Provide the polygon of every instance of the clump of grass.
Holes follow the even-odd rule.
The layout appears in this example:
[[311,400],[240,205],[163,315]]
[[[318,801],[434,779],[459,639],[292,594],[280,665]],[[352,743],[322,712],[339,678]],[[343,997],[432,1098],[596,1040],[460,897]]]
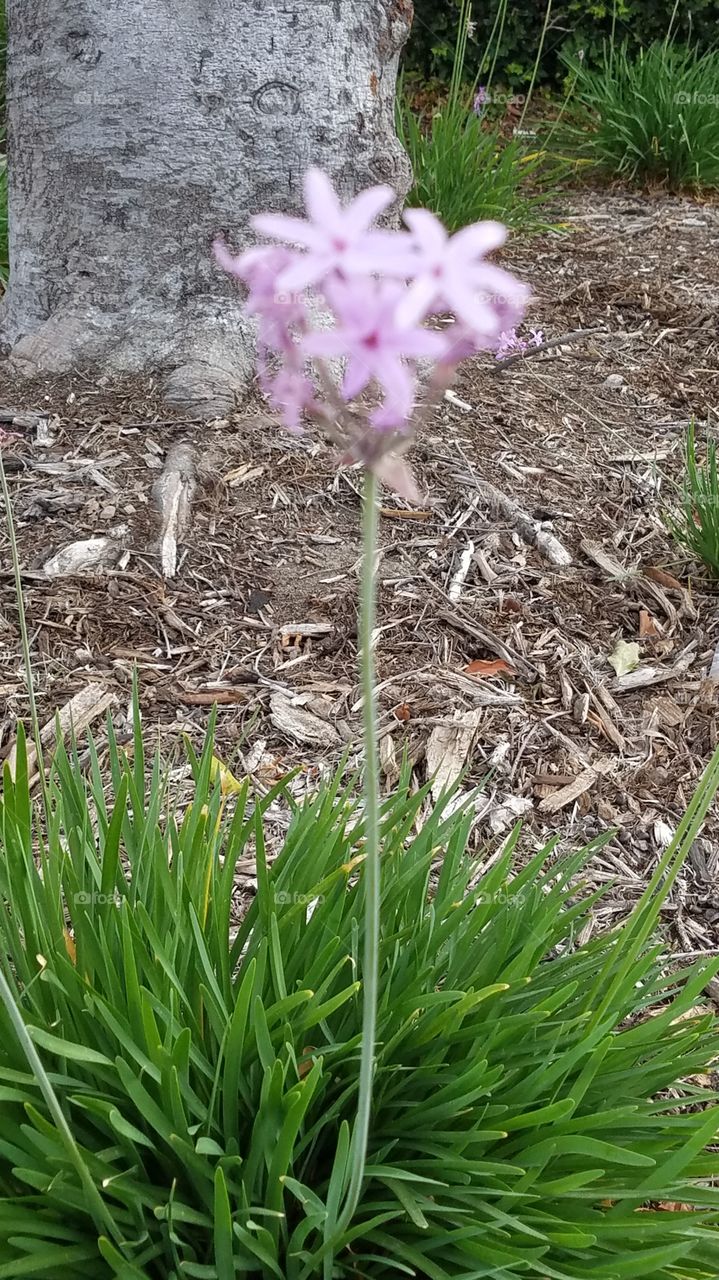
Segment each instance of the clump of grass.
[[626,45],[606,47],[602,63],[594,69],[576,57],[565,58],[574,80],[574,106],[571,122],[565,122],[557,132],[558,142],[580,159],[609,175],[635,182],[661,184],[672,190],[710,189],[719,187],[719,50],[700,53],[688,46],[671,43],[668,38],[630,56]]
[[714,576],[719,578],[719,472],[717,464],[717,447],[715,442],[708,440],[705,460],[702,464],[697,457],[694,422],[687,430],[685,446],[686,473],[683,487],[680,516],[668,515],[667,519],[670,529],[682,546],[698,559],[702,561]]
[[551,225],[541,211],[552,194],[546,190],[531,189],[531,179],[536,178],[543,159],[541,154],[529,152],[525,144],[518,139],[504,140],[498,127],[485,125],[463,104],[446,104],[436,112],[426,130],[409,106],[401,103],[398,113],[398,131],[410,159],[414,181],[407,200],[409,205],[428,208],[437,214],[452,232],[481,219],[496,219],[515,229],[539,230]]
[[[107,774],[92,743],[86,768],[75,749],[56,752],[46,790],[44,818],[34,813],[22,732],[14,781],[6,765],[0,811],[0,1118],[0,1278],[40,1280],[229,1280],[236,1275],[282,1280],[464,1280],[468,1277],[704,1280],[716,1271],[719,1195],[710,1185],[719,1172],[713,1092],[696,1081],[719,1052],[716,1020],[696,1011],[697,999],[719,963],[667,972],[652,938],[665,899],[717,789],[719,752],[638,907],[622,929],[579,944],[597,897],[577,889],[576,875],[601,842],[558,864],[547,847],[519,871],[513,865],[515,837],[479,883],[467,843],[472,814],[440,804],[426,817],[427,788],[413,795],[408,772],[381,809],[382,884],[377,1060],[367,1168],[354,1218],[337,1228],[357,1101],[363,970],[360,940],[366,893],[364,814],[339,776],[297,808],[284,786],[258,798],[216,766],[211,736],[199,759],[188,749],[195,794],[183,813],[175,808],[159,758],[147,769],[138,715],[131,762],[108,727]],[[281,795],[294,813],[284,846],[271,866],[265,854],[264,816]],[[237,932],[232,904],[236,865],[250,855],[255,859],[257,895]],[[667,1213],[664,1200],[692,1207]]]
[[[432,209],[452,232],[481,219],[496,219],[515,229],[542,230],[550,225],[539,211],[553,193],[551,177],[545,173],[541,189],[532,183],[545,159],[543,152],[531,151],[521,138],[504,139],[499,124],[475,113],[473,103],[476,82],[468,89],[464,77],[471,16],[470,0],[462,0],[452,74],[446,100],[432,112],[429,122],[413,110],[402,90],[398,96],[397,131],[409,158],[414,179],[407,204]],[[491,81],[498,50],[491,51],[498,23],[500,40],[507,6],[503,2],[498,13],[483,62],[489,67],[488,85]]]

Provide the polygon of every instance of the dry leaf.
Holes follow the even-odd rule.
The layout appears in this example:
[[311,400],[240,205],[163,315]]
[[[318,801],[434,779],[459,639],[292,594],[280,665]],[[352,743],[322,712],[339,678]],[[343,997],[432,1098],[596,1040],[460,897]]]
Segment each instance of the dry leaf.
[[219,778],[221,789],[221,793],[223,797],[233,794],[240,794],[243,788],[241,783],[237,780],[226,765],[218,758],[218,757],[213,756],[211,760],[210,779],[214,784]]
[[516,676],[516,671],[512,666],[502,659],[487,660],[483,659],[478,659],[469,663],[463,670],[464,674],[485,676],[489,677],[501,674],[512,676]]
[[308,1045],[302,1051],[301,1059],[298,1063],[298,1075],[301,1080],[307,1075],[314,1065],[312,1055],[317,1052],[315,1046]]
[[646,577],[667,589],[683,592],[684,588],[677,578],[660,568],[652,566],[648,566],[643,571]]
[[63,928],[63,934],[66,950],[73,966],[76,966],[77,961],[75,940],[67,928]]
[[656,637],[660,634],[655,621],[651,614],[645,609],[640,609],[639,633],[640,637]]
[[308,743],[322,747],[336,746],[341,741],[339,733],[332,724],[302,706],[295,703],[280,690],[272,694],[270,700],[270,717],[273,724],[279,731],[302,744]]
[[616,672],[617,677],[622,677],[637,669],[640,662],[640,650],[637,642],[627,642],[620,638],[613,653],[606,659]]
[[393,708],[393,714],[397,720],[405,722],[410,720],[411,716],[411,712],[409,707],[405,702]]

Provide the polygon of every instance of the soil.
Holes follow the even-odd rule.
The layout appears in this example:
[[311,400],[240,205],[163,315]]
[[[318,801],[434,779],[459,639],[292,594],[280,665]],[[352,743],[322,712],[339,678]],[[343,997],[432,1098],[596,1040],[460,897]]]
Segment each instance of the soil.
[[[506,366],[485,355],[463,366],[453,392],[422,428],[411,461],[429,496],[422,510],[383,494],[377,651],[384,777],[391,786],[406,749],[418,780],[441,758],[451,774],[466,764],[465,791],[482,782],[474,837],[478,858],[491,857],[519,813],[524,821],[521,849],[532,853],[556,832],[567,849],[614,828],[608,844],[591,859],[589,879],[614,886],[596,912],[597,928],[613,922],[636,900],[675,829],[717,741],[717,686],[709,675],[719,641],[717,585],[667,531],[666,512],[678,507],[686,429],[694,418],[700,450],[719,433],[719,209],[676,198],[589,192],[574,196],[557,232],[512,243],[503,260],[535,289],[528,322],[555,345]],[[326,443],[284,435],[256,399],[228,420],[200,424],[167,411],[152,384],[112,382],[79,374],[49,383],[16,383],[0,374],[0,441],[15,513],[38,700],[43,723],[87,685],[114,696],[117,723],[125,725],[134,667],[138,668],[143,721],[169,760],[178,757],[182,730],[201,740],[212,702],[218,699],[218,754],[264,786],[294,765],[307,786],[360,744],[356,619],[360,475],[340,468]],[[719,951],[719,820],[710,815],[664,912],[668,943],[683,955]],[[177,574],[162,576],[153,488],[173,444],[191,444],[197,473],[189,527],[180,540]],[[18,719],[28,718],[8,540],[0,531],[0,756],[10,753]],[[73,542],[117,532],[108,567],[50,578],[43,567],[51,555]],[[638,671],[619,679],[608,660],[620,641],[640,646]],[[102,744],[102,719],[92,729]]]

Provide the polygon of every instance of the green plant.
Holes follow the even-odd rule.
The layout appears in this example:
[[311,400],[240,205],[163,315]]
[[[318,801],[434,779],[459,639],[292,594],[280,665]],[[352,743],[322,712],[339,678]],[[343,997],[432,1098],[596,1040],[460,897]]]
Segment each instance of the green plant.
[[705,463],[701,464],[697,458],[694,424],[692,420],[687,432],[685,444],[685,456],[686,474],[682,496],[682,509],[680,518],[668,512],[667,521],[670,530],[683,547],[707,566],[713,575],[719,577],[719,473],[717,465],[717,446],[712,440],[708,441]]
[[[299,1280],[321,1277],[501,1278],[702,1280],[716,1272],[719,1155],[704,1150],[716,1136],[715,1094],[693,1080],[719,1052],[714,1021],[694,1008],[715,964],[666,974],[652,940],[660,909],[718,785],[718,753],[639,907],[619,932],[577,943],[596,898],[572,886],[597,844],[552,865],[550,847],[513,874],[514,839],[479,884],[466,845],[472,814],[438,805],[420,825],[428,791],[411,794],[407,775],[381,809],[382,884],[377,1059],[370,1146],[358,1207],[347,1227],[336,1230],[357,1103],[363,972],[360,938],[366,891],[365,818],[339,777],[297,808],[282,785],[258,799],[214,764],[211,736],[198,759],[188,746],[195,791],[183,815],[175,812],[159,759],[147,770],[138,715],[131,763],[108,728],[111,804],[97,751],[91,744],[87,777],[76,751],[58,750],[49,776],[47,824],[34,821],[22,733],[14,782],[6,765],[0,817],[1,985],[12,1016],[0,1014],[0,1277],[225,1280],[239,1274]],[[256,861],[257,897],[236,931],[231,903],[237,862],[252,850]],[[281,795],[293,811],[284,846],[269,864],[262,818]],[[696,1207],[672,1213],[659,1207],[667,1199]],[[17,1029],[32,1043],[29,1065]]]
[[[468,89],[464,82],[472,4],[462,0],[448,99],[433,114],[428,124],[412,109],[401,87],[397,102],[397,132],[409,157],[413,175],[413,184],[407,200],[408,205],[428,208],[441,217],[450,233],[481,219],[500,220],[514,229],[539,230],[548,227],[539,210],[552,195],[550,178],[545,172],[543,186],[530,190],[530,183],[543,165],[542,153],[531,153],[520,139],[504,140],[498,125],[490,125],[470,109],[474,86]],[[507,7],[505,2],[499,12],[500,35]]]
[[565,59],[575,80],[573,120],[565,122],[558,132],[559,142],[581,159],[614,176],[633,181],[659,182],[675,190],[719,187],[719,137],[716,118],[719,108],[719,50],[699,54],[696,49],[663,41],[631,56],[625,44],[616,49],[606,47],[601,65],[595,70],[573,57]]
[[482,219],[494,219],[520,230],[541,230],[551,224],[541,210],[553,194],[551,181],[541,189],[532,189],[530,183],[542,166],[543,158],[539,153],[530,154],[520,140],[502,141],[498,129],[486,128],[465,106],[443,107],[433,117],[428,134],[424,131],[421,122],[405,103],[398,106],[398,133],[411,162],[414,180],[407,202],[410,206],[426,207],[438,214],[451,232]]
[[[537,69],[536,83],[562,93],[565,70],[562,56],[582,50],[589,65],[601,64],[605,42],[627,41],[631,56],[654,41],[664,39],[671,27],[674,39],[697,45],[703,51],[715,46],[717,38],[717,0],[693,0],[689,5],[671,0],[563,0],[554,10]],[[538,0],[514,0],[507,8],[506,21],[499,26],[496,20],[506,0],[487,0],[474,8],[472,36],[467,51],[468,79],[484,78],[490,65],[486,50],[491,43],[495,55],[497,80],[522,91],[532,78],[535,52],[540,48],[546,5]],[[452,68],[456,36],[460,21],[461,0],[414,0],[415,18],[404,58],[405,68],[426,78],[439,77],[448,82]]]

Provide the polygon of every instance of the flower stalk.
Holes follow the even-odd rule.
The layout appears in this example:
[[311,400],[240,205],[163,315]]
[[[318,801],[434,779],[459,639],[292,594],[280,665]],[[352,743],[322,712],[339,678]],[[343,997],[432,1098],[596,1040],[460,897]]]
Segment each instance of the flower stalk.
[[363,1017],[357,1113],[352,1142],[349,1186],[339,1225],[340,1231],[352,1219],[360,1197],[366,1161],[371,1111],[375,1058],[379,961],[381,881],[379,814],[379,767],[375,678],[373,646],[376,611],[375,566],[378,524],[378,486],[374,473],[367,468],[364,478],[363,507],[363,560],[361,584],[359,631],[364,753],[365,860],[364,865],[365,903],[363,967]]

